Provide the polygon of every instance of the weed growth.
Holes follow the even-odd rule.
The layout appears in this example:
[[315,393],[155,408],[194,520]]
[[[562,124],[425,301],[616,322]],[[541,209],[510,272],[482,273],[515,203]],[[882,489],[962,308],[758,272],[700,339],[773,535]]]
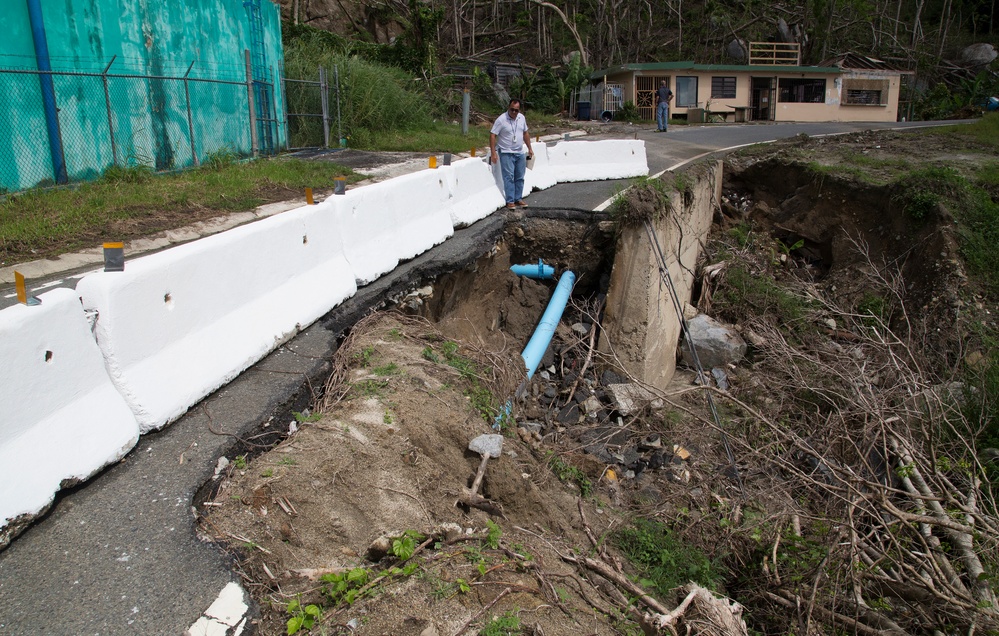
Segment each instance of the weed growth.
[[580,490],[582,496],[587,497],[593,492],[593,487],[592,483],[586,475],[578,468],[567,462],[552,452],[549,452],[548,465],[559,479],[564,482],[574,483]]
[[632,526],[620,530],[612,535],[612,540],[643,573],[642,584],[664,595],[692,580],[709,590],[718,590],[724,577],[724,570],[699,550],[677,537],[670,528],[658,521],[638,518]]

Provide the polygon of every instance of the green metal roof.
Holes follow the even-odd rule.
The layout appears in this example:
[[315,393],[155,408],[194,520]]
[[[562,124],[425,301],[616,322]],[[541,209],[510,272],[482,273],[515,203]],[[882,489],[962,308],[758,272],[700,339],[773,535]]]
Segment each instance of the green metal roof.
[[773,65],[730,65],[698,64],[692,61],[679,61],[677,62],[643,63],[627,64],[598,71],[591,74],[590,79],[595,80],[600,79],[606,75],[612,75],[625,72],[646,71],[680,71],[678,70],[709,72],[739,72],[798,73],[840,74],[844,71],[837,67],[799,66]]

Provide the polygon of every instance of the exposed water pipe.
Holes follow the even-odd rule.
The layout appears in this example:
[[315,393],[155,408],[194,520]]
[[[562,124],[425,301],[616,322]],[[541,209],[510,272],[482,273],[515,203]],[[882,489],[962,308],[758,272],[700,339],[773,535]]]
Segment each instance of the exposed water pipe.
[[[521,387],[526,385],[527,380],[531,379],[548,347],[567,304],[575,281],[575,274],[571,271],[565,271],[560,278],[547,307],[541,318],[537,327],[521,354],[527,370],[527,378],[521,383]],[[508,400],[501,409],[493,425],[493,429],[500,429],[502,423],[510,414],[512,410],[512,400]],[[532,267],[537,270],[538,266],[530,265]]]
[[549,344],[563,313],[571,293],[575,280],[575,273],[566,270],[562,275],[549,303],[534,333],[521,354],[527,368],[527,379],[532,378]]
[[38,70],[43,106],[44,110],[54,176],[57,183],[67,183],[68,181],[59,126],[51,67],[40,0],[27,0],[27,5],[32,33]]
[[525,264],[511,265],[510,270],[516,275],[530,278],[547,280],[554,277],[554,267],[543,263],[542,259],[539,259],[537,264]]

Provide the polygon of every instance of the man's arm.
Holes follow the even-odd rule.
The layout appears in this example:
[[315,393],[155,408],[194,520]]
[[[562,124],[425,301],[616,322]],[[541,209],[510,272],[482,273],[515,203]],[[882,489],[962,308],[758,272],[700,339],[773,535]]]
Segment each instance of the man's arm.
[[528,148],[528,156],[529,158],[533,156],[533,152],[530,135],[526,130],[523,134],[523,139]]
[[496,150],[497,136],[495,133],[490,133],[490,158],[493,163],[498,163],[498,158]]

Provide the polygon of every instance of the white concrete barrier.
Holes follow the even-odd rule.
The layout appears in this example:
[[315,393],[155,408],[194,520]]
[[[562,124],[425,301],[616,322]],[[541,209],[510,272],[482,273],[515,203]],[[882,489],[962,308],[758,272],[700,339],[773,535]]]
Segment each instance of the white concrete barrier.
[[33,517],[48,508],[59,488],[87,479],[107,465],[123,457],[137,442],[139,430],[135,417],[111,382],[76,293],[68,289],[55,289],[40,296],[41,306],[16,305],[0,311],[0,384],[4,398],[0,420],[0,518],[4,527],[22,515]]
[[98,311],[95,332],[113,381],[135,414],[142,432],[159,428],[181,416],[190,407],[357,291],[353,274],[345,258],[333,206],[306,206],[127,263],[124,272],[102,272],[84,277],[76,287],[86,308]]
[[547,145],[543,143],[536,142],[531,145],[534,152],[534,158],[533,167],[527,170],[525,177],[525,196],[533,190],[544,190],[554,186],[558,182],[555,175],[550,168],[549,153]]
[[446,173],[451,194],[450,204],[448,209],[453,227],[458,228],[470,225],[494,212],[505,205],[505,199],[501,188],[497,188],[492,168],[485,157],[473,157],[458,161],[447,167],[440,169]]
[[343,238],[344,253],[352,269],[358,285],[365,284],[392,270],[401,261],[413,258],[450,237],[454,230],[449,210],[451,194],[446,171],[442,169],[427,169],[349,191],[344,195],[331,197]]
[[548,169],[558,183],[569,182],[627,178],[649,175],[644,140],[600,140],[598,141],[565,141],[548,148]]

